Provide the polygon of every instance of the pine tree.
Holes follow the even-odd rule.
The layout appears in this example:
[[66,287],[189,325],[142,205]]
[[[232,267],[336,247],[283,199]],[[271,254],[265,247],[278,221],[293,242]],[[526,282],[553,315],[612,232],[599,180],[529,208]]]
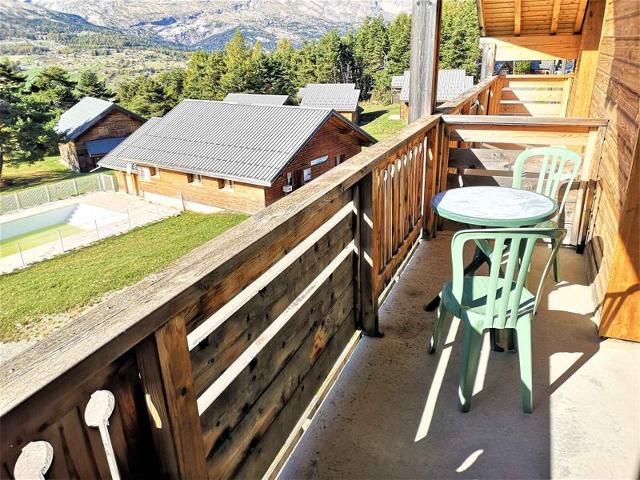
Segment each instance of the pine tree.
[[76,88],[75,93],[78,98],[82,98],[87,96],[97,98],[108,100],[113,97],[113,93],[106,86],[105,82],[99,78],[95,72],[89,69],[81,71]]
[[73,106],[77,100],[75,93],[76,83],[70,79],[67,71],[60,67],[56,66],[52,66],[44,69],[37,73],[30,85],[29,90],[31,100],[40,104],[49,106],[57,120],[60,114]]
[[479,26],[475,0],[444,0],[442,13],[441,30],[440,69],[457,68],[465,69],[466,73],[477,77],[479,62],[481,58],[481,51],[479,45]]
[[340,59],[342,46],[340,38],[336,30],[332,30],[321,37],[316,46],[316,56],[315,60],[317,65],[316,72],[316,80],[321,83],[337,83],[342,80]]
[[32,163],[41,159],[53,150],[59,138],[53,129],[53,116],[48,110],[48,105],[37,102],[35,98],[30,98],[27,90],[25,77],[17,71],[16,66],[5,59],[0,59],[0,177],[5,162],[17,163],[22,162]]
[[410,14],[405,13],[400,13],[388,27],[389,51],[387,61],[387,69],[390,75],[401,75],[410,65],[411,22]]
[[246,91],[248,85],[247,78],[247,68],[251,53],[247,45],[244,37],[241,31],[237,30],[229,42],[226,44],[224,54],[224,72],[220,80],[221,92],[225,95],[229,93]]

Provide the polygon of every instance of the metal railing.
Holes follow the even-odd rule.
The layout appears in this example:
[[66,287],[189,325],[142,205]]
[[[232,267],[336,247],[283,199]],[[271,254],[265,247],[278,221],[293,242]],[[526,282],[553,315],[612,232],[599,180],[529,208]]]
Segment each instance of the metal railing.
[[111,174],[100,174],[81,176],[67,180],[49,183],[40,186],[29,188],[11,193],[0,195],[0,214],[7,214],[22,209],[30,208],[54,201],[61,200],[91,192],[102,191],[117,191],[117,185],[114,178]]

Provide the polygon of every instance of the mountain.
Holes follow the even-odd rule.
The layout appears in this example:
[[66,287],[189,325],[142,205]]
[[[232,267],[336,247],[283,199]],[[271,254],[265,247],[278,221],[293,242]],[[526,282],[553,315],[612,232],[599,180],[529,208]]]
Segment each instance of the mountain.
[[[278,38],[286,37],[296,43],[315,38],[333,28],[343,31],[362,22],[365,17],[381,15],[390,20],[402,11],[410,11],[412,0],[183,0],[28,0],[1,0],[0,5],[0,34],[4,23],[16,20],[24,30],[34,35],[47,34],[41,29],[49,28],[97,32],[118,32],[131,38],[190,49],[201,48],[220,48],[235,30],[239,29],[251,40],[261,40],[267,47],[273,45]],[[13,27],[14,39],[18,34]]]

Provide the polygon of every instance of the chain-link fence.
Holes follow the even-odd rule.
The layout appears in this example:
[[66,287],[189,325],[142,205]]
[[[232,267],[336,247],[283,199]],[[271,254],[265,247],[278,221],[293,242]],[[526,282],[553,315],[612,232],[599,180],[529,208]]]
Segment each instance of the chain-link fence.
[[61,254],[90,244],[108,237],[124,233],[134,228],[155,222],[179,213],[177,209],[156,204],[145,203],[140,206],[120,211],[103,209],[93,206],[81,213],[72,215],[72,219],[66,223],[56,225],[50,228],[39,229],[29,234],[23,234],[13,240],[9,238],[3,239],[0,250],[0,273],[5,273]]
[[4,214],[21,209],[29,208],[51,202],[64,199],[91,192],[102,191],[116,191],[117,187],[114,177],[109,174],[103,174],[99,174],[82,176],[68,180],[46,184],[41,186],[26,189],[13,193],[0,196],[0,214]]

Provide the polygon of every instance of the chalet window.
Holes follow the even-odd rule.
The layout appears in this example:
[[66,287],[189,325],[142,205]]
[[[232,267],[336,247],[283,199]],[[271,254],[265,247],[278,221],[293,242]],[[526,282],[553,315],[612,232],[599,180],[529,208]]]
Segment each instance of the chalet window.
[[139,172],[140,180],[141,180],[145,182],[150,182],[151,180],[151,171],[149,167],[141,167],[139,168]]
[[151,170],[151,176],[157,178],[161,177],[160,176],[160,171],[158,167],[152,167]]
[[345,154],[340,154],[335,157],[335,165],[337,166],[344,162],[345,158]]
[[287,172],[286,176],[287,182],[286,184],[288,185],[292,185],[292,180],[293,182],[292,176],[292,172]]
[[233,191],[235,186],[233,180],[223,179],[218,179],[218,188],[221,190],[229,191]]
[[324,157],[320,157],[313,160],[311,160],[310,165],[313,166],[321,164],[327,161],[328,160],[328,156],[322,156]]
[[187,174],[187,177],[188,183],[193,184],[201,184],[202,182],[202,176],[199,174]]
[[303,183],[305,184],[311,181],[312,177],[311,168],[307,168],[303,170]]

